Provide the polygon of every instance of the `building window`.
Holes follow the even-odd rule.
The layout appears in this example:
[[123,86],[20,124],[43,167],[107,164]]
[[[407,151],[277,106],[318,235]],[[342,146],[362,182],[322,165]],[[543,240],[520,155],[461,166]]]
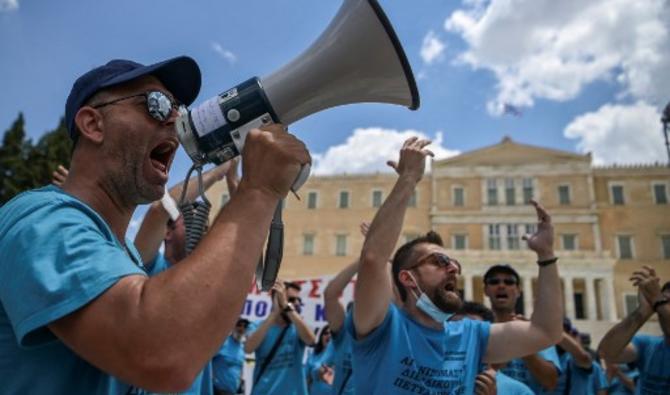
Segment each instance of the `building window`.
[[463,187],[454,187],[453,190],[453,205],[456,206],[464,206],[464,191]]
[[342,209],[349,208],[349,192],[347,191],[340,191],[339,196],[338,207]]
[[510,178],[506,178],[508,179],[505,179],[505,201],[506,205],[511,206],[516,204],[515,199],[515,192],[514,179]]
[[501,248],[500,231],[500,225],[498,224],[491,224],[493,225],[489,225],[489,250],[500,250]]
[[568,185],[560,185],[559,187],[558,185],[559,204],[562,205],[569,205],[570,203],[570,189]]
[[336,235],[336,246],[335,255],[340,256],[346,256],[347,254],[347,236],[345,235]]
[[570,251],[577,250],[577,236],[574,234],[565,234],[563,235],[562,236],[562,249]]
[[633,245],[632,236],[624,235],[617,236],[618,252],[619,259],[633,259]]
[[625,205],[624,190],[623,185],[611,185],[610,189],[611,191],[611,203],[615,205]]
[[655,204],[663,205],[668,204],[667,187],[668,186],[664,183],[657,183],[653,184],[653,191]]
[[533,180],[530,178],[524,178],[523,181],[523,195],[524,203],[527,204],[533,197],[534,192],[533,189]]
[[518,226],[515,224],[509,224],[506,226],[507,234],[507,248],[511,250],[518,250],[520,247],[518,230]]
[[488,179],[487,182],[487,199],[488,205],[496,205],[498,204],[498,200],[497,187],[496,179]]
[[663,258],[666,259],[670,259],[670,235],[662,235],[661,238]]
[[452,240],[453,249],[458,250],[466,250],[467,248],[467,235],[463,234],[455,234],[457,235],[453,235],[453,242]]
[[583,293],[574,293],[575,318],[578,319],[586,319],[586,315],[584,303],[584,297]]
[[372,193],[372,207],[377,208],[381,207],[383,200],[383,194],[381,190],[374,190]]
[[303,255],[308,255],[310,256],[314,254],[314,242],[315,236],[312,234],[306,234],[304,235],[303,236]]
[[629,315],[638,308],[639,301],[638,298],[637,294],[627,293],[628,294],[624,294],[624,301],[625,315]]
[[409,201],[408,202],[408,207],[417,207],[417,192],[415,189],[412,194]]
[[310,191],[309,193],[308,191],[307,202],[307,208],[310,209],[316,209],[317,207],[318,197],[318,193],[314,191]]

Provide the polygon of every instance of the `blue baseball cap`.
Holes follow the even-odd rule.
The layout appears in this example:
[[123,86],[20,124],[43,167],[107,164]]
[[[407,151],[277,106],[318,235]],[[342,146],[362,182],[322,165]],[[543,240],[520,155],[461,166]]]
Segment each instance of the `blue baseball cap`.
[[178,101],[188,106],[194,101],[198,94],[201,86],[201,73],[198,65],[191,57],[181,56],[147,66],[130,60],[116,59],[111,61],[104,65],[94,68],[78,78],[73,85],[66,103],[65,114],[65,119],[71,139],[76,141],[77,135],[74,119],[79,109],[99,90],[124,83],[146,75],[152,75],[159,79]]

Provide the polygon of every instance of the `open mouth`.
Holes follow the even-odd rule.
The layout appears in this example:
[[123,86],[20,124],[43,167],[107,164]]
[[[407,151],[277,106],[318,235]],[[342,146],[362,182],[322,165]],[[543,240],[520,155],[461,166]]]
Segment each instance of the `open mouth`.
[[501,301],[507,301],[509,298],[510,297],[506,294],[502,293],[495,295],[495,299]]
[[153,166],[160,171],[167,174],[167,172],[170,166],[172,159],[177,148],[177,143],[173,140],[166,140],[157,145],[150,153],[150,158]]
[[449,292],[456,292],[457,288],[456,283],[452,282],[447,282],[444,287],[445,290]]

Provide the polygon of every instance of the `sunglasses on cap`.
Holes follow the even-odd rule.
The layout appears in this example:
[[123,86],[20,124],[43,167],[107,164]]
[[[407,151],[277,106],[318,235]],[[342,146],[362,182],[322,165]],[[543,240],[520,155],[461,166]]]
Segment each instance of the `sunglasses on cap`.
[[495,278],[490,278],[486,280],[486,284],[489,285],[495,286],[501,283],[501,282],[508,286],[516,285],[517,283],[518,282],[514,279],[508,278],[503,279]]
[[136,97],[144,97],[147,111],[151,117],[160,122],[164,122],[169,119],[173,110],[179,111],[181,104],[175,99],[160,91],[149,91],[147,92],[128,96],[116,99],[106,102],[91,106],[97,109],[109,105],[115,104]]
[[455,259],[451,258],[445,254],[439,253],[432,253],[426,257],[419,260],[414,264],[404,269],[405,270],[409,270],[414,269],[426,263],[430,263],[441,268],[444,268],[453,265],[457,267],[459,274],[461,270],[461,264]]

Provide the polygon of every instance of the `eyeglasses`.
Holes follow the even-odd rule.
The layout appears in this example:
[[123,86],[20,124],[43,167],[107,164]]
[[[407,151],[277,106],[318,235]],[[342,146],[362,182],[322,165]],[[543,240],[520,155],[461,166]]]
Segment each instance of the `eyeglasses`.
[[497,278],[491,278],[486,280],[486,284],[489,285],[495,286],[500,284],[501,282],[508,286],[516,285],[517,283],[518,282],[514,279],[508,278],[503,279]]
[[160,91],[149,91],[144,93],[128,96],[112,100],[108,102],[101,103],[93,106],[92,107],[97,109],[105,106],[115,104],[122,101],[137,97],[145,97],[146,108],[148,112],[152,117],[160,122],[164,122],[168,120],[173,110],[179,111],[181,104],[175,99]]
[[444,254],[440,253],[432,253],[426,257],[419,260],[413,265],[411,265],[404,270],[409,270],[414,269],[426,263],[430,263],[441,268],[444,268],[453,265],[457,267],[459,274],[461,270],[461,264],[455,259],[451,258]]
[[289,302],[295,305],[302,305],[302,301],[300,297],[289,297],[287,298],[288,302]]

